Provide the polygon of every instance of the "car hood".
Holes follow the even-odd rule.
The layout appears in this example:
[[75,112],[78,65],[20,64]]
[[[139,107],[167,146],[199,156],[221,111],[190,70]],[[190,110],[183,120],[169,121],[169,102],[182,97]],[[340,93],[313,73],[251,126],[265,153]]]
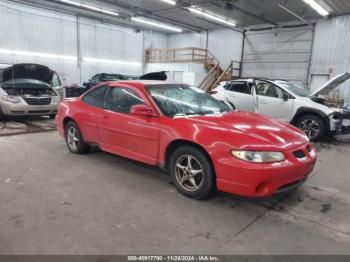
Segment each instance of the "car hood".
[[51,82],[54,72],[49,68],[45,66],[36,64],[16,64],[12,66],[5,69],[2,73],[2,80],[3,82],[11,80],[20,79],[32,79],[40,81],[48,84]]
[[346,72],[346,73],[341,74],[331,79],[319,88],[310,94],[309,97],[324,96],[328,95],[330,92],[336,88],[341,84],[350,78],[350,74]]
[[[218,115],[197,116],[189,117],[179,117],[179,121],[184,121],[191,125],[196,126],[195,130],[205,129],[210,131],[211,136],[216,136],[220,135],[222,139],[234,146],[248,150],[286,150],[294,148],[309,142],[308,139],[302,131],[286,123],[273,119],[269,117],[247,112],[237,111]],[[245,141],[243,145],[241,141]]]

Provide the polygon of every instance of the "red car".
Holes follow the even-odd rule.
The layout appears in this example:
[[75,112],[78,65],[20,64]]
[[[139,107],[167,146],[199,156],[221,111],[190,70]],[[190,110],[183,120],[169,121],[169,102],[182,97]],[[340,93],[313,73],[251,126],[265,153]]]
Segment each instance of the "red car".
[[67,146],[72,153],[82,154],[89,149],[89,144],[97,144],[102,150],[152,165],[156,165],[169,171],[172,180],[177,189],[185,195],[197,199],[207,198],[215,189],[234,194],[252,197],[266,197],[278,192],[293,188],[304,182],[313,169],[316,159],[316,151],[303,132],[288,124],[263,116],[252,113],[233,111],[226,105],[198,89],[189,86],[161,81],[121,81],[104,83],[99,85],[77,99],[66,100],[59,105],[56,121],[59,132],[66,140]]

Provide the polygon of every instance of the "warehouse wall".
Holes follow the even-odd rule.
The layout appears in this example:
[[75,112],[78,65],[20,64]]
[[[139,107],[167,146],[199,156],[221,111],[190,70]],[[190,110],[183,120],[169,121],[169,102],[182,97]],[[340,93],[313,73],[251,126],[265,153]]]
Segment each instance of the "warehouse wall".
[[[81,83],[97,73],[104,72],[113,72],[134,75],[140,75],[144,72],[143,61],[143,49],[150,46],[164,48],[168,46],[168,35],[150,31],[135,32],[135,30],[114,25],[105,24],[85,19],[79,19],[74,16],[49,11],[9,2],[4,0],[0,4],[0,31],[2,35],[0,39],[0,63],[6,63],[10,64],[23,62],[44,64],[56,71],[62,79],[64,84]],[[77,59],[68,60],[9,54],[3,54],[2,50],[12,50],[70,56]],[[86,57],[90,58],[127,61],[140,63],[140,65],[120,65],[107,63],[89,62],[83,61]],[[82,60],[78,63],[78,53]]]
[[258,77],[277,78],[284,79],[295,82],[303,86],[307,86],[309,65],[313,36],[313,26],[306,26],[304,27],[286,28],[272,29],[268,30],[247,32],[245,42],[244,49],[242,77]]
[[[344,72],[350,72],[350,15],[345,16],[341,16],[319,21],[316,26],[314,42],[312,55],[310,75],[310,80],[325,76],[332,77]],[[346,102],[350,104],[350,80],[344,83],[339,90],[339,97],[345,98]]]

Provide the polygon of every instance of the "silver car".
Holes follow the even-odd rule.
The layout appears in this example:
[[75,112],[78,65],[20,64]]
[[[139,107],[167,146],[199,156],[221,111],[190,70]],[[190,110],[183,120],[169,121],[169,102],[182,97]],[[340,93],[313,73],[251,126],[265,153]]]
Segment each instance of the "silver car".
[[0,120],[4,120],[8,116],[27,116],[32,115],[41,116],[45,115],[53,118],[57,112],[57,107],[61,100],[56,88],[61,85],[60,81],[56,73],[46,66],[34,64],[17,64],[4,69],[2,72],[0,87]]

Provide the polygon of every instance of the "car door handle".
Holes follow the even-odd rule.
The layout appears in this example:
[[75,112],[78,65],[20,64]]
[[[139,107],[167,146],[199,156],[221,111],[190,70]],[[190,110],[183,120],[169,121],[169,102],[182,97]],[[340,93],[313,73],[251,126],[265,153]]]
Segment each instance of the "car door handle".
[[101,116],[104,118],[102,119],[109,119],[109,117],[105,115]]

